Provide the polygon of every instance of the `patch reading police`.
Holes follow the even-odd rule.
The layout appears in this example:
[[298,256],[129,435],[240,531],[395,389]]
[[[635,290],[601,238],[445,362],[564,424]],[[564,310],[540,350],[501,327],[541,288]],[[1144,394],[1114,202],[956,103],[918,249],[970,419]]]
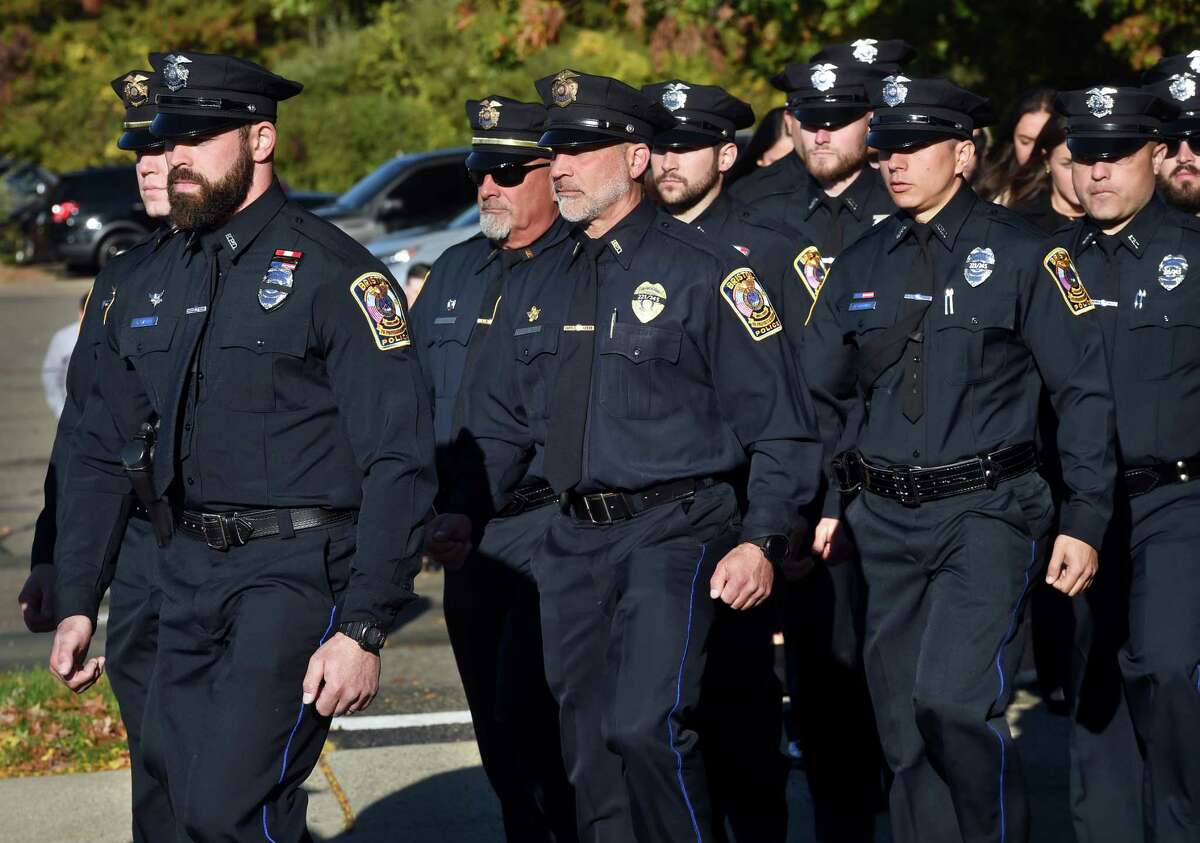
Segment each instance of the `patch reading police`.
[[800,252],[794,261],[794,267],[810,297],[815,301],[825,280],[827,271],[817,246],[809,246]]
[[258,291],[258,301],[263,310],[270,312],[281,305],[291,292],[294,278],[294,273],[303,255],[302,252],[289,250],[277,249],[261,282]]
[[551,88],[551,97],[554,104],[559,107],[566,107],[575,102],[578,94],[578,74],[564,69],[555,76]]
[[478,117],[480,128],[486,130],[494,129],[498,125],[500,118],[500,109],[503,105],[499,101],[493,100],[485,100],[480,103],[480,109],[478,113]]
[[350,292],[366,317],[377,346],[381,351],[407,347],[411,344],[407,325],[400,302],[385,275],[372,271],[359,276],[350,286]]
[[1078,272],[1067,250],[1061,247],[1055,247],[1044,257],[1043,265],[1053,280],[1072,314],[1077,316],[1094,310],[1094,304],[1083,285]]
[[140,107],[149,100],[148,77],[138,73],[131,73],[124,78],[124,99],[129,107]]
[[168,55],[164,60],[162,71],[164,82],[170,91],[175,92],[181,89],[187,85],[190,72],[184,65],[192,62],[183,55]]
[[1158,281],[1165,291],[1171,291],[1178,287],[1185,279],[1188,268],[1188,263],[1185,257],[1181,255],[1166,255],[1161,261],[1158,267]]
[[635,290],[631,304],[634,314],[638,320],[644,324],[651,321],[662,313],[665,308],[667,294],[665,289],[660,283],[643,282]]
[[727,275],[720,285],[721,294],[755,341],[760,341],[782,331],[782,324],[765,291],[759,286],[754,272],[750,268],[744,267],[735,270]]
[[989,247],[976,247],[969,254],[964,265],[964,278],[971,287],[977,287],[986,281],[992,273],[995,263],[995,256],[993,250]]
[[663,106],[672,112],[680,109],[686,107],[687,96],[686,92],[691,87],[681,82],[671,82],[664,89],[661,99]]

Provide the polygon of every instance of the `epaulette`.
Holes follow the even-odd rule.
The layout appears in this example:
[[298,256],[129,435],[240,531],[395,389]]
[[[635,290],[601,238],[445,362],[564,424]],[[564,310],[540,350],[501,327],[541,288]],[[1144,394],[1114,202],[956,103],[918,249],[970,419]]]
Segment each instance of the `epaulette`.
[[995,222],[1023,233],[1036,236],[1039,240],[1045,238],[1046,234],[1026,217],[1012,210],[1001,205],[980,200],[985,203],[984,215]]
[[328,220],[317,216],[301,206],[288,202],[280,212],[288,217],[287,221],[291,228],[317,244],[329,250],[336,256],[354,265],[378,262],[365,247]]

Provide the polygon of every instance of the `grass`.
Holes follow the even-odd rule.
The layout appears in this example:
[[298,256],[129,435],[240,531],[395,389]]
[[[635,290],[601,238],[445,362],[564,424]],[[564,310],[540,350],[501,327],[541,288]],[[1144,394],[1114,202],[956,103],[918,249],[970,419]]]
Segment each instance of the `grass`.
[[118,769],[128,766],[127,736],[107,676],[82,695],[74,695],[45,669],[0,672],[0,779],[23,776],[48,775]]

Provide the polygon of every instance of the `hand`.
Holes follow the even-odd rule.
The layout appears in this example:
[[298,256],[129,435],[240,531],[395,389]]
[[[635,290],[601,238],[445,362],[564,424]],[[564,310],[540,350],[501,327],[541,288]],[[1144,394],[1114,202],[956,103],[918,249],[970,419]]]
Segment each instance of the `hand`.
[[50,564],[39,564],[32,568],[18,596],[18,600],[24,622],[30,632],[41,633],[54,631],[56,627],[54,620],[54,566]]
[[838,555],[841,543],[840,526],[840,521],[834,518],[822,517],[816,526],[812,550],[821,560],[827,562]]
[[436,515],[426,529],[426,552],[429,557],[449,570],[456,571],[463,567],[473,547],[471,540],[472,526],[470,519],[465,515],[450,513]]
[[75,693],[81,693],[94,684],[102,675],[105,663],[104,657],[86,658],[94,630],[91,619],[83,615],[75,615],[64,619],[58,624],[53,643],[49,663],[50,671]]
[[1086,543],[1067,535],[1059,535],[1055,540],[1046,576],[1046,582],[1071,597],[1075,597],[1090,585],[1098,570],[1098,551]]
[[731,549],[720,561],[710,581],[710,598],[720,599],[735,610],[749,609],[760,604],[770,595],[773,583],[774,569],[760,547],[752,543],[744,542]]
[[326,717],[357,713],[366,709],[378,692],[380,672],[380,657],[363,649],[356,642],[339,631],[315,652],[310,659],[303,683],[302,703],[306,705],[314,702],[317,712]]

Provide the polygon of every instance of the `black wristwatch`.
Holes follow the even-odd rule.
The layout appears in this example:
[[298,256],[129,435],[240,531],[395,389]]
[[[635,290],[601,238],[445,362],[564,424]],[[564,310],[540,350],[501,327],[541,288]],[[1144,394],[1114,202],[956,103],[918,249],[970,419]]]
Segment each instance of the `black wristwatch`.
[[338,631],[355,641],[364,650],[373,654],[378,655],[386,640],[386,630],[379,625],[366,621],[356,621],[339,624]]
[[760,537],[745,539],[746,542],[759,546],[768,560],[773,564],[778,565],[787,557],[790,547],[790,542],[786,536],[779,534],[774,534]]

